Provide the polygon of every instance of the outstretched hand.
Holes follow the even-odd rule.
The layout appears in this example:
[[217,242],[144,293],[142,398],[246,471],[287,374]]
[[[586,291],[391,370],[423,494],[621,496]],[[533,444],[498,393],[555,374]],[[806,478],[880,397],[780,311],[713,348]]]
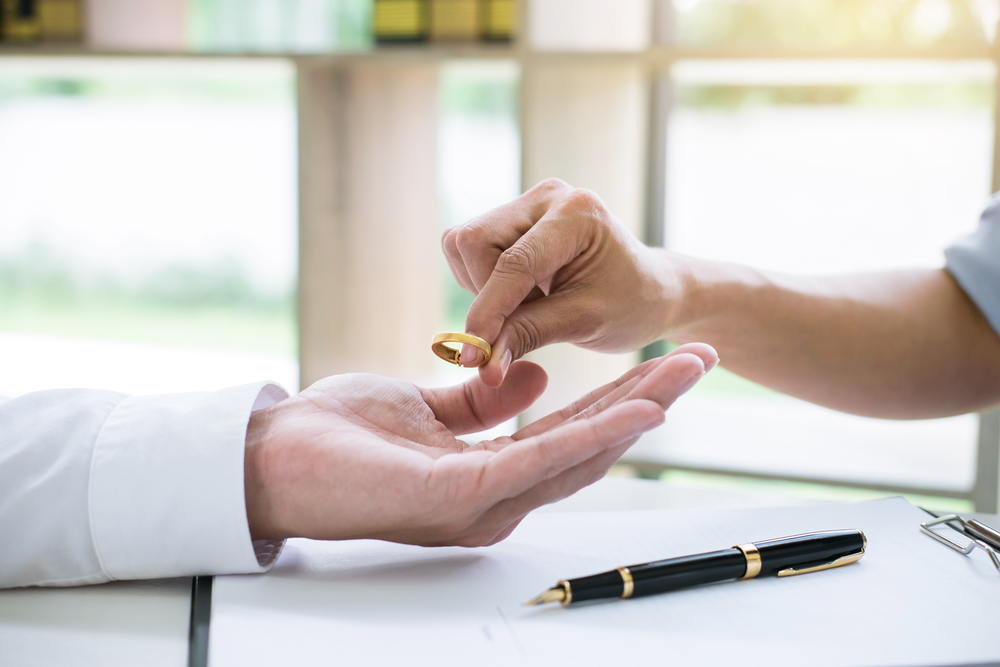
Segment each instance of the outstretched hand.
[[527,361],[512,364],[502,388],[490,388],[478,377],[456,387],[424,390],[403,381],[358,374],[329,377],[274,407],[253,414],[248,430],[245,473],[247,512],[253,539],[299,536],[320,539],[372,538],[423,545],[485,546],[504,539],[529,511],[567,496],[601,478],[607,470],[641,434],[662,423],[665,410],[718,362],[713,348],[694,343],[649,362],[510,436],[468,445],[455,436],[491,428],[522,412],[539,397],[548,381],[542,368]]

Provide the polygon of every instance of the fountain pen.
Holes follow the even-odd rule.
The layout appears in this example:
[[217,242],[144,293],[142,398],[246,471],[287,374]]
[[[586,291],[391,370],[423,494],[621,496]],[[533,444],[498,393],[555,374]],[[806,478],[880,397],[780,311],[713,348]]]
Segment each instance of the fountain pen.
[[666,592],[686,587],[734,579],[749,579],[759,576],[775,575],[782,577],[828,569],[855,562],[864,555],[867,542],[864,533],[858,529],[814,532],[738,545],[728,549],[618,568],[608,572],[575,579],[559,581],[556,585],[525,604],[533,606],[558,601],[564,606],[587,601],[612,598],[624,599]]

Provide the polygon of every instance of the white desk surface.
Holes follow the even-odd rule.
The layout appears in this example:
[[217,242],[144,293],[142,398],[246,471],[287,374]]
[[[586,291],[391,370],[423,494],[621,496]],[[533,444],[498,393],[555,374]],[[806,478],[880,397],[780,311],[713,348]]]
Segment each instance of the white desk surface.
[[10,667],[88,665],[113,667],[139,664],[154,667],[180,667],[187,664],[190,615],[191,578],[154,581],[121,582],[72,588],[27,588],[0,591],[0,664]]
[[[123,582],[75,588],[49,589],[30,588],[0,591],[0,663],[11,667],[51,665],[144,665],[182,667],[187,662],[191,580],[185,578],[159,581]],[[811,500],[772,494],[716,491],[635,479],[607,478],[570,498],[539,510],[543,512],[618,511],[645,509],[741,508],[809,504]]]

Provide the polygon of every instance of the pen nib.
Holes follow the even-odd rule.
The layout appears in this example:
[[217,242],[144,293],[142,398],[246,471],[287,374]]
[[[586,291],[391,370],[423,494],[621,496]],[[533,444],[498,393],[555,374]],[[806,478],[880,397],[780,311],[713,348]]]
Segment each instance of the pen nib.
[[535,598],[525,603],[525,606],[534,606],[544,604],[551,602],[563,602],[565,599],[565,590],[561,587],[562,586],[550,589],[544,592]]

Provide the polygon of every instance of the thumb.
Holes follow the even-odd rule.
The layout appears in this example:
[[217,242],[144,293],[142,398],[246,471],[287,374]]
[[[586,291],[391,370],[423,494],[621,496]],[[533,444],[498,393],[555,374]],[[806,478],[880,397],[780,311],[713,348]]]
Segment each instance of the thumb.
[[581,307],[580,300],[571,296],[557,293],[523,304],[504,320],[499,334],[492,345],[492,353],[489,363],[480,367],[480,377],[487,386],[498,387],[503,382],[511,363],[532,351],[557,342],[576,342],[589,336],[599,325],[600,318],[592,309]]

